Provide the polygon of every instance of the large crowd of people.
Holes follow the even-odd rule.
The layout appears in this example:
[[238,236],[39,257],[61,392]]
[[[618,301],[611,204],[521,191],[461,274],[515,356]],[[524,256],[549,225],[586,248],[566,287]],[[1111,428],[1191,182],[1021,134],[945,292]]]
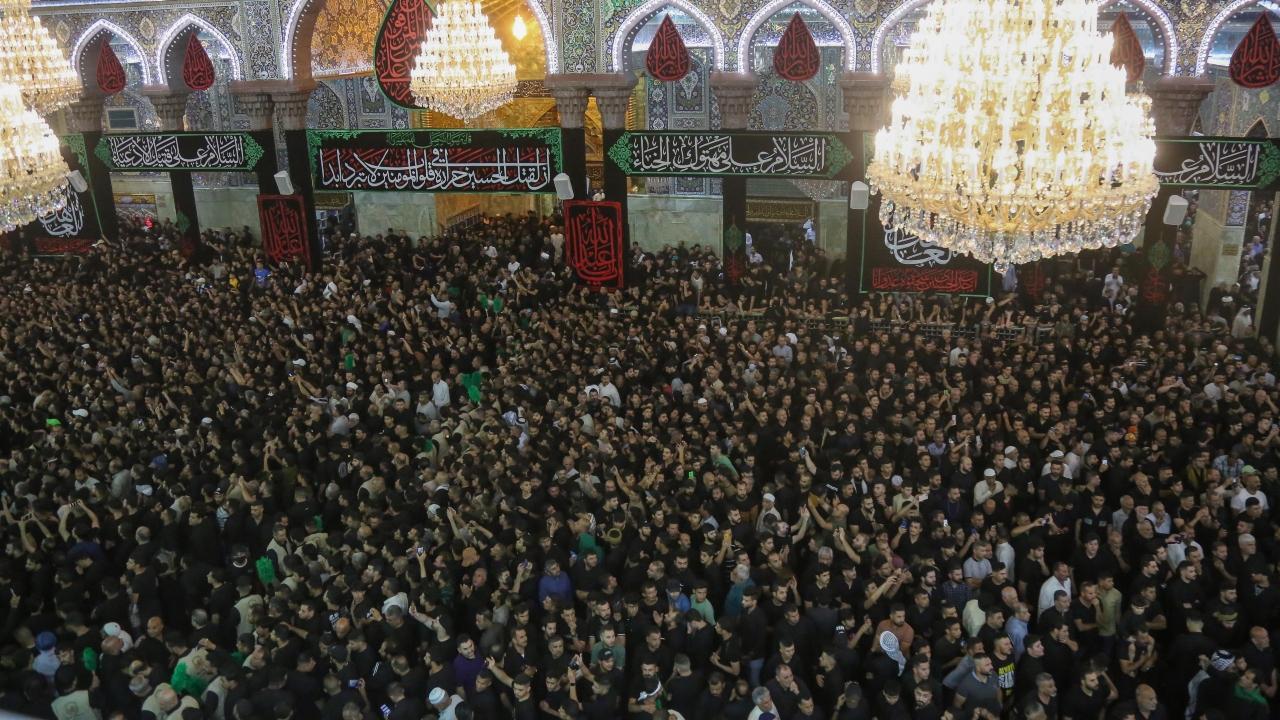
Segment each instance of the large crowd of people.
[[1058,263],[1032,296],[1020,290],[988,299],[925,295],[847,295],[842,268],[800,236],[780,261],[752,250],[746,276],[730,284],[710,248],[684,244],[629,256],[626,289],[599,293],[574,282],[554,218],[497,217],[458,233],[413,242],[397,233],[331,240],[319,272],[268,264],[241,233],[213,232],[188,262],[158,226],[74,259],[0,258],[0,544],[0,711],[61,720],[488,720],[1123,719],[1276,718],[1277,526],[1272,520],[1280,467],[1275,350],[1265,338],[1237,337],[1186,302],[1169,302],[1158,329],[1133,322],[1144,301],[1104,256]]

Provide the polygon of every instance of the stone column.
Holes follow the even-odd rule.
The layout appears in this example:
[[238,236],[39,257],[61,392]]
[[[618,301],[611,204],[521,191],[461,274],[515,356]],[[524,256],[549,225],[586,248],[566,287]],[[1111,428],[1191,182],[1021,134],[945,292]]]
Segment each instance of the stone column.
[[[637,83],[636,76],[629,74],[597,75],[591,85],[602,118],[603,132],[603,147],[606,154],[613,145],[620,140],[626,129],[627,116],[634,87]],[[622,202],[625,216],[628,187],[627,178],[624,172],[611,163],[606,162],[604,171],[605,185],[604,190],[607,200]]]
[[1266,251],[1260,272],[1260,281],[1257,304],[1254,315],[1255,330],[1259,338],[1266,338],[1273,343],[1280,342],[1280,262],[1275,262],[1277,235],[1277,223],[1274,213],[1280,209],[1280,192],[1273,194],[1272,207],[1272,217],[1269,223],[1268,237],[1266,241]]
[[315,87],[315,80],[301,81],[271,81],[261,83],[258,89],[269,94],[273,105],[275,127],[281,130],[285,144],[287,168],[293,192],[302,196],[306,213],[312,271],[318,269],[322,258],[323,247],[315,214],[315,202],[306,129],[306,121],[308,101]]
[[264,85],[268,88],[274,105],[276,126],[285,131],[306,130],[306,118],[309,99],[315,87],[314,81],[296,83],[284,81]]
[[[1158,78],[1145,89],[1152,101],[1151,112],[1157,137],[1181,137],[1189,134],[1202,102],[1215,88],[1214,80],[1204,77],[1175,76]],[[1145,252],[1157,243],[1171,241],[1177,230],[1163,224],[1163,215],[1170,198],[1177,193],[1176,189],[1162,186],[1153,201],[1145,221],[1142,242]],[[1166,314],[1163,304],[1153,307],[1139,307],[1139,318],[1145,326],[1155,329],[1163,327]],[[1220,251],[1223,238],[1219,235],[1215,255]],[[1202,238],[1199,242],[1204,243],[1209,238]]]
[[269,129],[273,127],[273,120],[274,102],[271,95],[269,82],[260,81],[237,81],[230,84],[229,89],[234,99],[236,108],[249,119],[249,131],[256,131]]
[[[721,189],[722,195],[721,252],[728,271],[727,276],[735,283],[739,274],[736,269],[746,267],[746,250],[744,241],[746,230],[746,214],[747,178],[743,176],[722,177]],[[712,72],[708,80],[717,102],[721,117],[721,129],[727,131],[738,131],[747,129],[757,83],[757,77],[751,73]]]
[[[866,167],[870,160],[867,134],[876,132],[887,123],[890,100],[890,80],[885,74],[864,72],[845,72],[840,81],[844,106],[848,119],[848,131],[841,136],[853,153],[853,177],[858,181],[866,182]],[[846,291],[852,295],[859,289],[859,269],[851,260],[860,256],[863,244],[883,242],[883,227],[879,221],[879,195],[874,195],[866,210],[847,209],[845,254],[846,260]]]
[[166,132],[181,131],[185,129],[185,112],[189,93],[172,91],[168,86],[144,86],[140,93],[151,101],[161,125],[161,130]]
[[101,133],[103,128],[104,107],[102,98],[87,97],[76,101],[72,103],[62,111],[65,118],[68,132],[91,133]]
[[586,198],[587,173],[584,116],[590,97],[590,88],[581,75],[565,74],[550,74],[545,79],[544,84],[555,100],[562,132],[563,164],[561,170],[570,177],[575,198],[582,199]]
[[90,186],[91,194],[99,222],[102,237],[118,239],[118,225],[114,203],[114,195],[109,170],[95,151],[103,135],[103,122],[104,106],[102,96],[80,98],[61,111],[67,133],[81,134],[86,151],[84,175]]
[[712,72],[708,80],[714,94],[721,114],[721,130],[742,130],[748,126],[752,105],[752,101],[757,85],[757,77],[751,73],[727,72]]
[[842,77],[840,83],[843,96],[844,108],[848,116],[849,132],[854,133],[876,132],[887,123],[887,112],[890,105],[890,79],[881,73],[859,72],[846,72]]
[[246,116],[249,122],[249,135],[263,148],[263,154],[259,161],[255,170],[258,182],[258,193],[263,194],[275,194],[279,191],[273,178],[278,168],[275,135],[273,126],[274,104],[270,91],[270,85],[261,81],[237,81],[231,83],[229,88],[237,109]]
[[1214,89],[1215,83],[1212,79],[1205,77],[1197,77],[1176,76],[1174,77],[1160,77],[1145,89],[1152,100],[1152,116],[1155,123],[1156,135],[1160,137],[1185,136],[1189,134],[1202,102]]
[[[191,247],[198,247],[200,234],[197,205],[195,198],[192,174],[186,171],[174,171],[169,174],[178,228],[183,229],[184,242],[189,243]],[[140,93],[151,101],[161,125],[161,132],[180,132],[186,129],[185,120],[185,112],[189,93],[174,90],[167,86],[144,86]]]
[[628,176],[608,157],[609,149],[622,139],[625,130],[630,101],[637,79],[633,74],[598,74],[591,78],[591,85],[602,120],[602,141],[605,156],[603,170],[605,199],[619,203],[621,207],[624,275],[628,269],[630,254],[630,223],[628,201]]

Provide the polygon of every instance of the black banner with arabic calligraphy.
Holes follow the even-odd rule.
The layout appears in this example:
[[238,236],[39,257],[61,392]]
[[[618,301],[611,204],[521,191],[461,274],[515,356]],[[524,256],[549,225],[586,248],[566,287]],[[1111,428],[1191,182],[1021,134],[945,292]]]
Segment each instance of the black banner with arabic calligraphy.
[[697,133],[661,131],[626,132],[607,151],[610,160],[626,174],[634,176],[695,176],[728,177],[738,176],[853,180],[853,154],[838,135],[826,133],[716,132]]
[[1185,188],[1245,189],[1267,191],[1280,190],[1280,139],[1261,139],[1226,137],[1174,137],[1156,139],[1155,173],[1163,186]]
[[63,158],[70,170],[79,172],[86,182],[85,191],[76,191],[69,181],[62,190],[66,202],[61,209],[40,217],[36,220],[14,231],[11,235],[20,242],[29,240],[32,253],[46,255],[83,254],[102,237],[101,225],[95,201],[93,183],[89,182],[92,176],[88,168],[83,135],[74,134],[61,137],[61,149]]
[[928,292],[974,296],[987,296],[991,294],[992,273],[990,267],[966,255],[959,255],[898,230],[885,230],[878,219],[879,209],[879,194],[872,194],[870,207],[863,214],[863,242],[860,255],[859,292]]
[[508,192],[554,193],[554,178],[563,168],[562,136],[559,128],[537,128],[484,131],[453,130],[431,131],[307,131],[315,189],[327,191]]
[[623,211],[621,203],[614,201],[569,200],[563,203],[565,230],[565,252],[567,261],[582,282],[593,287],[613,286],[619,288],[623,286],[625,274],[625,254],[623,244]]
[[108,169],[116,171],[159,171],[182,172],[224,171],[253,171],[264,154],[262,146],[247,133],[134,133],[103,135],[98,142],[94,152]]
[[310,266],[310,243],[308,237],[308,225],[304,199],[301,195],[258,195],[258,206],[263,248],[270,261],[275,263],[301,261]]

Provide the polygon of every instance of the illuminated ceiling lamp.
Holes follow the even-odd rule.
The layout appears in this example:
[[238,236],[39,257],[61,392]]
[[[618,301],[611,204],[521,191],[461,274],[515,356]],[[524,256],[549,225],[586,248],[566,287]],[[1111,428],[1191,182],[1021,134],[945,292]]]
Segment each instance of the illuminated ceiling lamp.
[[515,39],[520,41],[524,40],[527,34],[527,28],[522,15],[517,14],[514,19],[512,26],[512,34]]
[[63,189],[67,182],[68,167],[62,157],[58,141],[45,121],[25,106],[21,91],[15,83],[0,83],[0,232],[7,232],[61,208],[67,202]]
[[30,16],[30,0],[0,0],[0,80],[18,85],[25,103],[41,114],[64,107],[79,98],[81,91],[80,80],[55,40],[38,18]]
[[1153,170],[1155,149],[1147,96],[1125,93],[1126,71],[1110,63],[1112,40],[1097,32],[1097,0],[934,0],[896,71],[890,124],[877,133],[868,177],[882,196],[880,219],[888,227],[898,227],[936,245],[1000,266],[1126,243],[1138,235],[1158,185]]
[[418,102],[426,108],[463,120],[469,120],[494,110],[512,100],[517,85],[515,69],[478,2],[470,0],[447,0],[440,7],[422,44],[411,75],[410,89]]

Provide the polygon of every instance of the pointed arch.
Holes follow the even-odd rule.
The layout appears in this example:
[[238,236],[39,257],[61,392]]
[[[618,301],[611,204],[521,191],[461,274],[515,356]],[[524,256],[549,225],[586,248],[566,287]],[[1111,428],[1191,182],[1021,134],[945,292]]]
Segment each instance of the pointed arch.
[[1235,0],[1223,8],[1209,23],[1197,48],[1194,70],[1194,76],[1201,76],[1206,73],[1209,55],[1212,48],[1213,41],[1221,27],[1237,12],[1252,5],[1257,5],[1265,12],[1271,12],[1260,0]]
[[187,12],[160,35],[157,45],[157,51],[155,62],[158,73],[158,84],[169,85],[168,73],[173,60],[170,56],[174,49],[177,39],[185,35],[188,30],[201,30],[215,38],[229,58],[231,68],[232,80],[242,80],[243,78],[239,56],[234,46],[224,34],[204,19]]
[[[287,80],[306,80],[311,78],[311,58],[312,38],[317,20],[326,0],[297,0],[289,10],[282,32],[281,53],[279,60],[281,77]],[[547,13],[538,0],[523,0],[537,22],[544,42],[547,74],[560,73],[559,46],[552,33],[552,25]]]
[[1250,126],[1246,132],[1244,137],[1253,138],[1267,138],[1271,137],[1269,129],[1265,119],[1260,115]]
[[624,55],[627,49],[628,37],[633,31],[667,7],[676,8],[695,19],[702,28],[706,31],[712,42],[712,64],[714,70],[725,70],[725,38],[713,19],[700,9],[686,0],[649,0],[632,11],[620,25],[613,39],[609,67],[610,72],[621,72],[625,66]]
[[[1165,49],[1162,75],[1175,75],[1179,46],[1172,20],[1164,9],[1152,0],[1127,0],[1140,8],[1146,18],[1158,28]],[[907,0],[892,11],[875,31],[871,43],[869,65],[870,72],[877,73],[883,71],[880,66],[884,42],[893,28],[909,13],[927,4],[932,0]],[[1100,4],[1100,10],[1114,4],[1120,0],[1106,0]]]
[[[93,40],[105,33],[119,39],[133,49],[141,59],[142,81],[144,85],[151,84],[152,80],[151,66],[141,44],[135,37],[111,21],[104,19],[98,19],[87,27],[74,44],[70,58],[72,65],[83,78],[90,77],[81,66],[85,54],[92,45]],[[89,87],[88,82],[84,86]]]
[[737,72],[750,72],[750,46],[760,27],[771,17],[779,11],[794,2],[798,2],[816,11],[833,24],[840,33],[845,53],[844,64],[845,70],[852,71],[856,69],[857,56],[855,34],[847,19],[824,0],[772,0],[753,15],[739,37],[737,45]]

